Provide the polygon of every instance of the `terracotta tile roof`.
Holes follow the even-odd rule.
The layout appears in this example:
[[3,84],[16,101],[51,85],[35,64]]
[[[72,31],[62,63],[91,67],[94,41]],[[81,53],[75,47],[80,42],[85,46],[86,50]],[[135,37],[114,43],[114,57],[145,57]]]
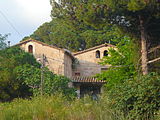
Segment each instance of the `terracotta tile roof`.
[[107,46],[115,48],[116,46],[113,45],[108,43],[104,43],[106,44],[102,44],[88,49],[74,53],[72,54],[75,56],[79,54],[80,54],[93,50],[103,47],[107,47]]
[[77,76],[79,77],[72,77],[71,79],[73,83],[106,83],[106,81],[102,80],[98,80],[97,78],[93,77],[81,77]]

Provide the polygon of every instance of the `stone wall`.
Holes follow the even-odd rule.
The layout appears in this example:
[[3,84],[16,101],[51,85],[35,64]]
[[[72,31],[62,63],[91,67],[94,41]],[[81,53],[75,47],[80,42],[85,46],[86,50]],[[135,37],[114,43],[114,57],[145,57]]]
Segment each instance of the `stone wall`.
[[[74,70],[73,71],[73,76],[92,76],[98,73],[99,73],[104,70],[108,70],[107,69],[110,65],[103,66],[98,64],[99,61],[100,63],[100,59],[102,59],[104,55],[104,51],[107,50],[107,52],[110,47],[111,49],[111,46],[101,46],[103,47],[98,47],[94,49],[90,50],[85,50],[85,52],[81,52],[74,55],[77,59],[79,62],[76,66]],[[99,51],[100,53],[100,58],[96,58],[96,52]]]
[[72,76],[72,60],[71,56],[70,56],[66,54],[64,54],[64,72],[65,76],[69,77],[70,79]]
[[[42,58],[43,54],[47,57],[46,58],[45,66],[49,68],[52,72],[56,74],[63,75],[70,78],[70,77],[75,76],[92,76],[104,70],[107,70],[108,67],[110,67],[110,65],[103,66],[97,63],[102,59],[104,55],[104,51],[108,51],[109,48],[114,48],[115,46],[109,44],[105,44],[88,49],[74,54],[74,58],[73,57],[71,53],[67,50],[48,45],[44,43],[34,40],[29,40],[27,41],[22,42],[19,44],[21,48],[27,52],[29,52],[29,46],[32,46],[33,48],[32,53],[35,57],[37,60],[42,62]],[[76,60],[72,60],[74,59],[75,58],[76,58],[78,62],[77,61],[75,65],[71,64]],[[97,58],[97,52],[98,51],[100,56],[98,56],[100,58]]]
[[70,56],[66,54],[65,55],[65,51],[59,48],[50,47],[50,46],[33,41],[29,41],[29,42],[24,43],[20,45],[21,48],[27,52],[29,52],[28,48],[30,44],[31,45],[33,46],[33,54],[37,60],[38,61],[42,61],[42,59],[43,53],[46,57],[46,59],[45,66],[49,68],[53,73],[66,76],[69,77],[72,75],[71,64],[72,64],[71,60],[72,61]]

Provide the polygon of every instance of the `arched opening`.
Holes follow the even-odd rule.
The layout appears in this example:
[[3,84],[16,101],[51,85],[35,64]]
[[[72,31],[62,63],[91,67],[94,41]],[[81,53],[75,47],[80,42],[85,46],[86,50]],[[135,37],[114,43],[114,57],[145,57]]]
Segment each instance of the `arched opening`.
[[96,58],[100,58],[100,51],[98,49],[96,52]]
[[104,52],[104,56],[108,56],[108,51],[106,49]]
[[33,53],[33,46],[31,45],[28,46],[28,51],[29,53]]

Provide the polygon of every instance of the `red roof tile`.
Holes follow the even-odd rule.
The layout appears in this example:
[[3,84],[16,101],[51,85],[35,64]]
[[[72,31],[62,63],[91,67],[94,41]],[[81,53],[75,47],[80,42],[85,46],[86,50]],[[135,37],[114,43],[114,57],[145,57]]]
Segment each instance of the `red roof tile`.
[[106,81],[102,80],[98,80],[97,78],[93,77],[81,77],[77,76],[79,77],[72,77],[71,79],[73,83],[106,83]]

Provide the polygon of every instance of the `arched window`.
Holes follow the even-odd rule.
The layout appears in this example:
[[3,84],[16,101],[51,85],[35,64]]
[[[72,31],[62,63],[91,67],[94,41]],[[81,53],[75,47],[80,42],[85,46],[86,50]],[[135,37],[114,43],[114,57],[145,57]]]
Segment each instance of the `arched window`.
[[31,45],[28,46],[28,51],[29,53],[33,53],[33,46]]
[[106,49],[104,52],[104,56],[108,56],[108,51]]
[[100,51],[98,49],[96,52],[96,58],[100,58]]

